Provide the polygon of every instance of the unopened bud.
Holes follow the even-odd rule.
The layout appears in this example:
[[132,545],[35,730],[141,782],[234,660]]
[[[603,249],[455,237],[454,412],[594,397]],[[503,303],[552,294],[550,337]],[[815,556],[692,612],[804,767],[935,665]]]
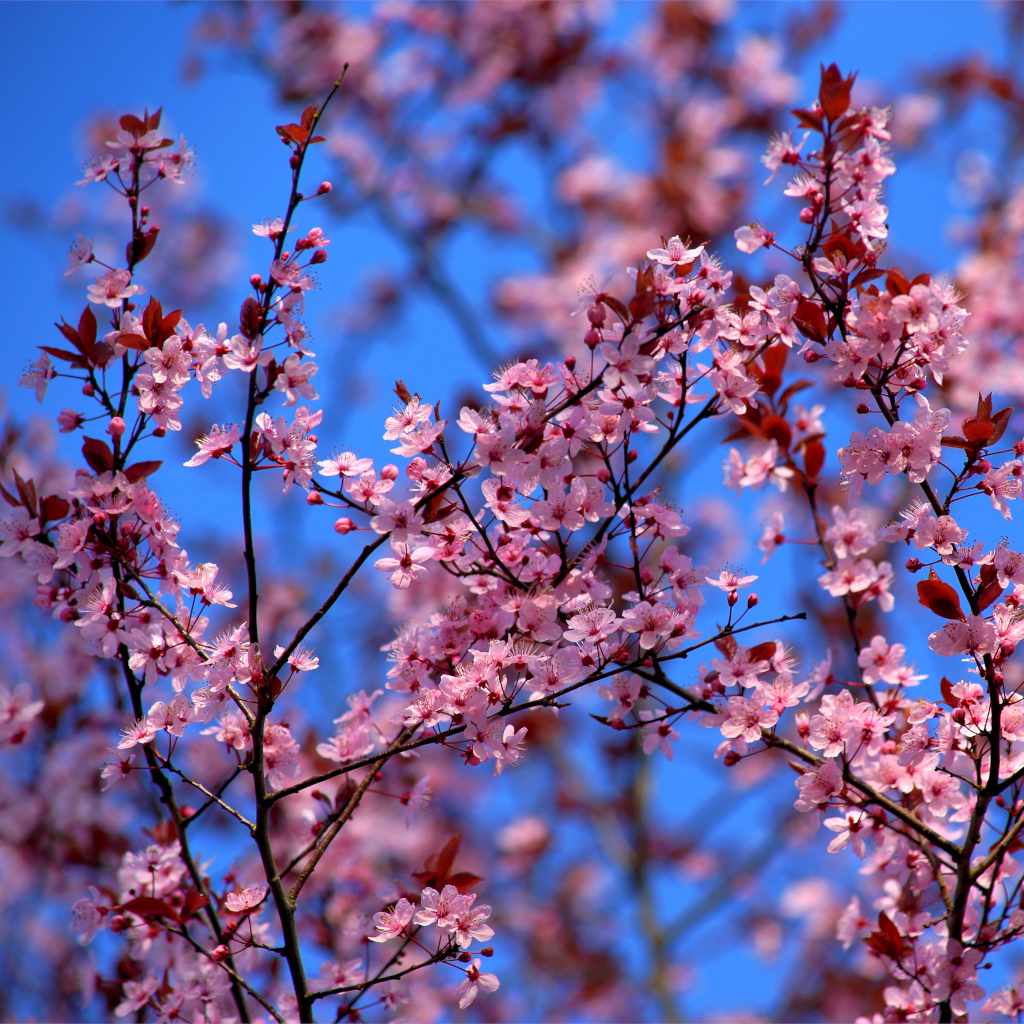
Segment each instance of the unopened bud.
[[756,593],[751,593],[747,598],[746,602],[748,609],[754,608],[759,602],[759,599]]
[[329,180],[322,181],[318,187],[317,194],[322,195],[327,194],[332,191],[333,185]]
[[250,283],[253,288],[258,290],[263,288],[263,281],[262,276],[258,273],[253,273],[250,277]]
[[595,349],[602,339],[600,331],[592,327],[585,333],[584,341],[588,348],[592,350]]
[[627,453],[626,459],[628,463],[632,463],[636,461],[639,456],[637,450],[631,448]]
[[340,535],[344,535],[357,529],[355,522],[350,517],[340,517],[335,521],[334,530]]
[[490,958],[494,955],[494,951],[493,947],[487,946],[478,951],[481,956]]
[[323,499],[319,492],[315,491],[308,491],[306,497],[306,501],[308,505],[312,505],[314,506],[323,504]]
[[592,326],[597,327],[603,326],[606,320],[606,312],[603,305],[596,304],[589,307],[587,311],[587,316],[589,321]]
[[916,557],[911,557],[906,560],[905,567],[910,573],[915,573],[922,568],[922,562]]
[[399,470],[397,466],[393,464],[387,464],[381,468],[380,475],[381,479],[392,481],[396,480],[399,475]]
[[569,356],[565,359],[564,364],[570,372],[574,371],[576,364],[576,360],[575,356]]
[[310,261],[311,265],[321,264],[326,262],[328,258],[328,254],[326,250],[322,249],[319,249],[314,252]]
[[738,753],[730,750],[726,752],[722,759],[725,767],[732,767],[739,763],[741,759]]
[[210,956],[213,961],[217,963],[225,961],[230,955],[230,951],[227,945],[221,944],[212,949]]
[[126,427],[124,419],[119,416],[115,416],[108,422],[107,431],[110,436],[116,440],[123,436]]
[[464,963],[470,962],[473,956],[467,951],[463,951],[458,955],[458,960]]
[[86,382],[82,388],[82,394],[86,396],[90,397],[94,395],[94,388],[91,382]]
[[730,607],[735,606],[738,601],[738,595],[737,591],[733,590],[728,593],[727,602]]
[[870,411],[868,406],[866,402],[862,402],[857,405],[856,409],[857,413],[862,415],[866,414]]

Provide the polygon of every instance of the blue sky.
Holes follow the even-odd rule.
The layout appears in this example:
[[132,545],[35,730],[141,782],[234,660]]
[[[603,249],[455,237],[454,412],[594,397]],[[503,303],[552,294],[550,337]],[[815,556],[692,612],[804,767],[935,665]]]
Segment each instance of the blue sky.
[[[184,133],[198,154],[198,186],[235,226],[243,249],[236,281],[221,310],[201,310],[194,320],[234,319],[249,271],[265,268],[264,251],[247,235],[250,223],[279,213],[287,191],[284,151],[272,130],[283,115],[266,80],[238,67],[217,66],[195,84],[182,83],[181,61],[197,11],[192,6],[142,3],[0,4],[0,57],[7,73],[9,102],[0,107],[0,133],[7,143],[7,156],[0,168],[0,204],[14,212],[27,201],[46,206],[61,201],[81,172],[77,132],[93,113],[164,106],[167,128]],[[979,3],[861,3],[847,7],[837,30],[805,60],[804,98],[813,95],[818,59],[860,71],[861,81],[874,83],[883,102],[891,88],[906,85],[915,69],[942,57],[972,50],[998,56],[1005,42],[995,9]],[[388,384],[398,374],[426,396],[449,395],[480,383],[479,368],[466,360],[445,314],[426,301],[391,334],[365,354],[356,368],[372,384],[365,404],[345,418],[343,435],[328,413],[323,439],[373,455],[383,454],[380,421],[389,408]],[[22,368],[34,355],[34,345],[54,341],[53,321],[60,316],[77,317],[83,301],[61,282],[69,238],[27,233],[6,217],[0,224],[0,245],[8,254],[7,321],[1,347],[0,393],[20,416],[39,411],[30,394],[15,387]],[[913,253],[921,269],[951,269],[958,253],[947,231],[960,208],[952,188],[948,155],[925,154],[902,164],[889,192],[895,248]],[[332,393],[330,375],[351,373],[354,360],[330,317],[340,298],[353,291],[357,268],[393,259],[391,247],[366,223],[357,223],[333,234],[332,259],[319,273],[321,288],[307,303],[326,367],[318,383],[325,398]],[[695,1012],[716,1004],[711,991],[728,981],[739,1005],[763,1005],[764,969],[744,954],[710,970],[689,1005]],[[752,3],[740,7],[739,22],[752,30],[776,27],[792,8],[788,4]],[[720,448],[700,462],[688,490],[709,493],[720,485]],[[197,522],[214,529],[235,504],[228,492],[204,503]],[[464,263],[492,269],[501,269],[480,238],[461,241]],[[961,149],[987,145],[987,122],[981,116],[966,124]],[[168,467],[160,485],[184,505],[183,473]],[[306,520],[264,517],[263,531],[282,535]],[[55,387],[45,407],[52,412],[75,401],[73,394]],[[618,7],[616,17],[628,23],[644,16],[645,4]],[[220,404],[209,413],[209,421],[237,418],[237,412]],[[772,608],[772,585],[765,584],[764,605]],[[321,543],[334,543],[332,532],[320,530]],[[201,533],[187,542],[201,549]],[[322,176],[314,164],[308,180]]]

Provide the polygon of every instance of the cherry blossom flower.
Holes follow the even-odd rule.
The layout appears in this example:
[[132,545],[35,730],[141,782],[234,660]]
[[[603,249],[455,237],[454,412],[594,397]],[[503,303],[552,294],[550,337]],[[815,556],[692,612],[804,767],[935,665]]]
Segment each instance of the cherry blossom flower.
[[499,979],[492,973],[481,973],[480,968],[480,959],[473,959],[466,971],[466,978],[460,985],[458,991],[458,1005],[460,1009],[466,1009],[474,1002],[480,992],[488,993],[496,991],[500,985]]

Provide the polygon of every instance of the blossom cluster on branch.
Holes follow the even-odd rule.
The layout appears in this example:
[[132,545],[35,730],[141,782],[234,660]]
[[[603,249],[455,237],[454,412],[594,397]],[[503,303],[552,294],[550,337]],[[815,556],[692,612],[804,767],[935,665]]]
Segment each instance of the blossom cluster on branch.
[[[428,826],[435,781],[421,767],[431,753],[500,774],[529,760],[548,720],[593,690],[602,703],[595,727],[635,738],[643,755],[674,755],[689,717],[722,737],[716,754],[730,768],[780,754],[796,770],[795,811],[821,820],[829,853],[850,852],[868,880],[839,920],[839,940],[859,944],[887,977],[879,1019],[962,1020],[975,1005],[1016,1014],[1024,999],[1014,987],[986,990],[979,973],[1024,930],[1018,853],[1024,791],[1024,675],[1014,656],[1024,635],[1024,555],[960,514],[967,501],[1009,520],[1024,479],[1024,441],[1005,439],[1014,415],[983,394],[967,416],[946,407],[943,384],[970,349],[969,308],[952,283],[889,265],[883,184],[894,172],[886,110],[852,105],[853,80],[831,65],[794,131],[771,139],[763,162],[800,204],[795,227],[738,226],[737,249],[781,254],[793,263],[763,288],[739,279],[703,241],[653,235],[627,292],[590,289],[564,358],[512,360],[454,414],[396,381],[397,407],[381,428],[395,462],[325,446],[304,304],[331,246],[323,228],[301,222],[335,191],[329,180],[304,193],[301,174],[329,103],[346,89],[344,75],[295,121],[277,127],[292,179],[283,214],[253,227],[270,250],[237,314],[210,331],[148,294],[142,265],[161,241],[145,194],[186,173],[192,154],[160,133],[161,113],[123,116],[109,155],[85,174],[121,195],[128,230],[123,265],[103,265],[87,242],[76,245],[76,261],[90,277],[83,311],[25,374],[41,400],[54,379],[75,381],[88,409],[60,411],[59,430],[82,435],[81,462],[62,486],[16,474],[3,482],[0,554],[35,586],[36,602],[110,672],[123,715],[101,771],[105,791],[142,779],[159,797],[159,819],[71,912],[83,942],[116,935],[124,950],[113,1013],[120,1017],[311,1020],[326,1003],[336,1019],[435,1017],[505,993],[487,964],[503,934],[483,877],[457,864],[462,844]],[[759,544],[768,562],[804,528],[818,557],[808,582],[841,612],[850,646],[815,664],[786,644],[775,627],[807,618],[804,608],[760,608],[756,575],[694,560],[682,543],[693,527],[667,492],[673,466],[722,422],[729,428],[724,484],[741,492],[770,486],[785,504],[768,522]],[[297,736],[288,717],[320,668],[317,630],[365,580],[411,594],[428,582],[447,596],[440,609],[408,617],[387,647],[390,666],[377,685],[346,688],[347,710],[312,737]],[[305,516],[329,517],[350,562],[327,592],[288,630],[261,613],[264,573],[254,524],[260,472],[303,496]],[[210,424],[185,465],[196,478],[232,473],[240,496],[238,572],[188,558],[187,533],[158,495],[162,453],[190,401]],[[47,707],[26,687],[0,690],[0,746],[23,744]],[[912,664],[914,626],[898,606],[907,579],[934,625],[919,649],[951,660],[934,688]],[[831,440],[822,407],[799,405],[797,395],[812,386],[872,426]],[[198,838],[211,819],[231,830],[232,863],[214,870]],[[413,854],[388,832],[388,822],[409,818],[426,832]],[[913,496],[886,522],[886,487]],[[223,412],[232,381],[245,395],[234,418]],[[885,555],[902,543],[911,554],[900,569]]]

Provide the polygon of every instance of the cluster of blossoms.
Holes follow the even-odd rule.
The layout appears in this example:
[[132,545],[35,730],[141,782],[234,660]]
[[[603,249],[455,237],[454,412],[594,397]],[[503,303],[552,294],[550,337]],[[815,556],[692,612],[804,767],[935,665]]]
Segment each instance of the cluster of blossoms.
[[[880,267],[886,232],[878,185],[893,169],[884,149],[885,113],[849,109],[850,80],[831,68],[823,71],[819,104],[797,115],[821,145],[807,154],[786,139],[773,143],[765,162],[774,170],[787,163],[798,170],[786,193],[809,200],[801,215],[809,237],[790,253],[801,265],[807,284],[791,293],[791,322],[801,333],[804,360],[830,363],[832,384],[851,391],[858,416],[874,412],[885,424],[854,435],[838,451],[847,506],[835,505],[830,522],[816,510],[822,452],[802,451],[816,473],[799,477],[796,496],[810,512],[827,571],[819,578],[823,589],[843,602],[860,680],[838,691],[786,689],[796,739],[770,734],[788,702],[773,705],[761,674],[769,672],[765,651],[742,657],[739,672],[726,662],[727,678],[743,690],[720,712],[726,757],[743,757],[749,741],[784,747],[799,772],[797,809],[820,812],[834,835],[828,851],[851,849],[879,884],[877,924],[865,916],[856,896],[838,923],[845,945],[859,937],[890,974],[885,1019],[959,1019],[985,994],[977,975],[998,949],[1012,942],[1021,928],[1013,853],[1020,822],[1016,812],[1024,754],[1017,729],[1021,669],[1012,659],[1024,635],[1018,555],[1005,539],[993,547],[973,538],[956,502],[983,496],[1007,519],[1020,490],[1024,444],[999,445],[1013,411],[994,411],[991,395],[959,422],[925,393],[932,381],[941,386],[957,357],[967,349],[967,314],[951,284]],[[894,566],[877,555],[884,543],[914,546],[905,568],[912,574],[931,568],[916,588],[920,605],[949,622],[929,634],[928,645],[938,655],[962,659],[967,678],[943,680],[933,700],[909,689],[926,679],[906,662],[907,645],[861,632],[865,602],[875,597],[884,612],[894,608]],[[769,399],[744,425],[754,445],[763,445],[767,433],[783,454],[801,433],[782,403]],[[885,526],[884,490],[870,506],[866,486],[880,489],[895,478],[918,490],[919,498]],[[781,514],[775,513],[761,546],[770,556],[787,538]],[[993,994],[984,1009],[1003,1012],[1015,1004],[1012,990]],[[761,482],[738,476],[739,454],[726,463],[726,477],[743,487]],[[750,229],[736,233],[739,249],[752,252]],[[720,664],[706,689],[711,701],[723,675]],[[949,452],[962,452],[961,466],[949,466]],[[935,567],[952,569],[953,584],[942,579]],[[773,235],[760,234],[761,245],[778,246]],[[837,683],[831,671],[822,681],[828,690]]]
[[[234,335],[224,323],[213,336],[152,300],[137,314],[135,269],[157,242],[138,198],[164,171],[155,119],[122,119],[127,148],[95,181],[116,172],[133,217],[127,264],[90,285],[78,326],[60,325],[70,349],[46,349],[99,407],[109,440],[85,436],[82,467],[65,491],[45,494],[17,475],[0,528],[0,550],[34,580],[39,605],[75,630],[92,653],[117,665],[130,714],[102,772],[106,786],[146,773],[167,810],[145,851],[124,853],[114,888],[77,902],[73,916],[84,940],[104,929],[124,935],[135,975],[121,978],[116,1014],[247,1018],[254,1003],[276,1019],[310,1019],[319,1000],[337,999],[336,1017],[357,1016],[370,992],[396,1013],[435,963],[460,971],[459,1007],[500,986],[468,948],[493,936],[490,907],[477,904],[477,876],[452,870],[458,842],[429,857],[417,892],[384,901],[369,881],[398,851],[360,831],[390,796],[414,813],[428,802],[427,776],[406,765],[421,748],[447,749],[499,773],[522,762],[533,738],[525,713],[562,707],[570,694],[591,685],[605,702],[604,726],[635,735],[644,754],[671,753],[686,714],[719,732],[721,760],[732,767],[769,748],[798,769],[796,811],[821,815],[832,854],[849,848],[877,884],[877,925],[852,901],[839,928],[887,968],[889,1016],[952,1020],[983,995],[977,972],[1024,930],[1015,858],[1024,775],[1024,675],[1012,659],[1024,635],[1024,557],[1006,541],[987,545],[953,514],[955,501],[986,496],[1005,517],[1021,491],[1024,445],[999,446],[1013,415],[984,396],[960,424],[925,395],[964,349],[966,315],[950,286],[880,268],[887,233],[880,185],[891,173],[884,111],[850,107],[852,80],[824,68],[817,104],[797,114],[809,136],[773,140],[765,163],[796,169],[786,193],[803,201],[796,273],[734,295],[733,277],[703,245],[674,236],[647,250],[628,296],[595,289],[573,355],[559,361],[520,358],[501,369],[453,423],[401,382],[382,436],[401,465],[317,449],[323,412],[296,403],[317,400],[301,305],[329,243],[315,227],[286,249],[292,218],[308,199],[297,185],[324,106],[277,130],[290,155],[292,186],[286,216],[255,227],[273,248],[268,275],[253,274]],[[772,483],[812,522],[822,591],[841,603],[851,648],[847,681],[838,649],[809,672],[781,640],[744,636],[806,613],[752,621],[757,576],[696,565],[681,545],[692,528],[667,496],[666,467],[693,431],[717,418],[731,425],[725,481],[740,490]],[[244,611],[214,562],[192,563],[179,543],[180,529],[150,485],[162,463],[138,457],[142,444],[181,427],[179,412],[193,383],[204,396],[233,372],[247,385],[243,422],[210,426],[185,466],[202,475],[216,459],[238,468],[243,502]],[[320,662],[304,642],[368,564],[398,593],[430,587],[441,608],[411,615],[390,644],[386,689],[352,693],[331,737],[305,743],[283,717],[283,701]],[[280,472],[285,492],[301,491],[311,516],[329,508],[345,545],[366,538],[332,590],[297,629],[261,621],[252,517],[254,473]],[[889,641],[871,615],[895,608],[895,570],[882,545],[913,545],[919,604],[948,622],[929,635],[930,650],[964,664],[928,698],[903,643]],[[785,376],[796,356],[831,368],[824,383],[885,422],[837,449],[843,474],[833,488],[825,478],[825,410],[792,403],[802,384]],[[250,847],[217,889],[191,845],[193,822],[216,813],[242,827]],[[311,985],[299,910],[315,898],[342,934],[323,939],[333,958]],[[16,743],[43,708],[27,691],[0,691],[0,740]],[[921,495],[896,518],[862,500],[898,480]],[[741,251],[782,248],[773,233],[747,226],[736,233]],[[180,754],[182,747],[221,767],[221,781],[203,782]],[[672,676],[684,659],[705,648],[717,654],[685,684]],[[767,557],[789,542],[778,511],[761,541]],[[26,381],[41,391],[54,373],[47,360]],[[400,946],[372,968],[368,942]],[[64,411],[61,429],[80,430],[86,417]],[[204,799],[199,809],[181,802],[179,783]],[[272,398],[292,408],[289,419],[263,409]],[[992,997],[989,1009],[1015,1005],[1008,990]],[[337,868],[353,895],[322,879]],[[110,311],[104,334],[91,306]]]

